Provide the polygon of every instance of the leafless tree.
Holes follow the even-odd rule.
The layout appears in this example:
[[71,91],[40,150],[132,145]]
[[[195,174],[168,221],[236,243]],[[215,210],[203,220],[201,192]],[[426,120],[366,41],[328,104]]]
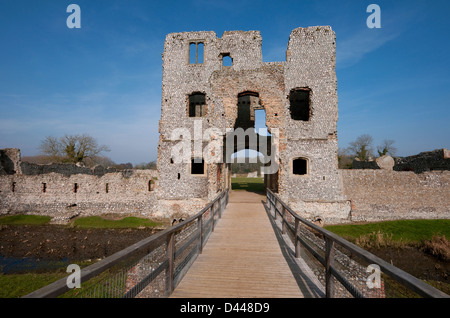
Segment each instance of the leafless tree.
[[397,148],[392,145],[396,142],[393,140],[386,140],[388,139],[382,141],[384,142],[379,146],[377,148],[378,153],[380,157],[384,155],[388,154],[391,156],[395,156],[397,151]]
[[355,140],[356,141],[350,142],[348,149],[349,152],[356,157],[361,160],[366,160],[373,156],[373,149],[372,145],[373,141],[373,137],[367,134],[364,134],[360,136]]
[[47,137],[41,142],[40,149],[43,154],[58,159],[58,158],[65,162],[77,163],[88,157],[94,157],[104,151],[110,151],[109,147],[103,145],[99,145],[95,139],[88,135],[84,134],[82,135],[68,135],[58,138],[50,136]]

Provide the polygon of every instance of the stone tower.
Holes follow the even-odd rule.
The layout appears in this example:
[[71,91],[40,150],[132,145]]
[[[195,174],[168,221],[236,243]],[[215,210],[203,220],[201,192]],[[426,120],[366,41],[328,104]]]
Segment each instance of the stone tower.
[[[347,217],[350,209],[343,195],[343,187],[337,161],[337,122],[338,116],[337,83],[335,69],[335,35],[330,26],[296,28],[291,32],[286,53],[286,62],[262,62],[262,39],[259,31],[225,31],[220,39],[214,32],[185,32],[168,34],[165,40],[163,58],[162,107],[159,131],[158,165],[159,177],[158,197],[160,208],[166,210],[168,214],[191,214],[196,212],[221,191],[230,186],[230,165],[227,161],[227,153],[236,150],[236,146],[231,150],[226,138],[232,132],[239,128],[249,131],[253,131],[256,110],[264,109],[266,116],[266,126],[272,137],[266,137],[265,142],[272,145],[267,152],[275,169],[265,176],[265,185],[279,194],[283,200],[305,216],[330,221]],[[243,142],[244,147],[259,150],[264,137],[256,135],[257,143]]]

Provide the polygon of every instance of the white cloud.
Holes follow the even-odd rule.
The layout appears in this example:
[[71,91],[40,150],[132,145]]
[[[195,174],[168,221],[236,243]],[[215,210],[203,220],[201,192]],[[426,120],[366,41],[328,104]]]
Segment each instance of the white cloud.
[[336,56],[337,68],[344,68],[355,64],[361,60],[365,55],[376,50],[382,46],[398,37],[401,33],[400,31],[392,32],[382,29],[363,29],[350,37],[337,42]]

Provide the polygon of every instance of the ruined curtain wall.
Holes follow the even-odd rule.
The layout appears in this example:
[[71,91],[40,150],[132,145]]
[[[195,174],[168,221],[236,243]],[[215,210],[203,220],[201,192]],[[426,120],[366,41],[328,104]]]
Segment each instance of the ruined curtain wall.
[[155,190],[157,179],[157,170],[135,170],[131,171],[108,173],[101,176],[82,174],[66,175],[54,172],[46,174],[31,175],[17,174],[0,176],[0,214],[26,213],[52,216],[54,222],[65,222],[78,215],[82,216],[112,214],[127,216],[131,215],[135,216],[154,217],[157,212],[155,208],[156,204]]
[[346,198],[351,200],[352,208],[351,221],[373,221],[403,219],[431,219],[450,218],[450,171],[435,171],[418,174],[410,171],[400,172],[384,170],[341,170]]

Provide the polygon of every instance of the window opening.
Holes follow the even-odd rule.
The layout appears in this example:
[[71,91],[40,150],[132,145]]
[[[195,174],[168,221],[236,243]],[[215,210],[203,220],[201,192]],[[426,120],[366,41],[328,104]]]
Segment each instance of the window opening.
[[153,180],[149,180],[148,185],[148,190],[149,192],[154,190],[154,182]]
[[291,90],[289,97],[290,105],[290,110],[291,118],[294,120],[309,121],[311,113],[310,104],[310,88],[301,88],[299,89],[295,89]]
[[74,183],[74,188],[73,189],[74,193],[77,193],[78,189],[78,184],[76,183]]
[[47,187],[46,183],[42,183],[42,192],[45,193],[46,193]]
[[189,64],[203,64],[204,56],[204,43],[199,41],[200,42],[190,42],[189,45]]
[[235,123],[235,128],[242,128],[245,130],[252,127],[255,127],[255,109],[260,109],[259,94],[254,92],[247,91],[239,94],[238,95],[237,111],[238,111],[237,117]]
[[307,173],[307,160],[303,158],[296,158],[298,159],[294,159],[292,163],[292,173],[295,175],[306,175]]
[[222,66],[227,67],[232,66],[233,62],[233,60],[230,55],[229,53],[222,53],[221,56],[222,62]]
[[207,114],[206,113],[206,95],[203,93],[194,93],[190,95],[189,96],[188,100],[189,106],[189,117],[202,117]]
[[204,160],[199,158],[193,158],[191,161],[191,174],[200,175],[200,174],[204,174]]

